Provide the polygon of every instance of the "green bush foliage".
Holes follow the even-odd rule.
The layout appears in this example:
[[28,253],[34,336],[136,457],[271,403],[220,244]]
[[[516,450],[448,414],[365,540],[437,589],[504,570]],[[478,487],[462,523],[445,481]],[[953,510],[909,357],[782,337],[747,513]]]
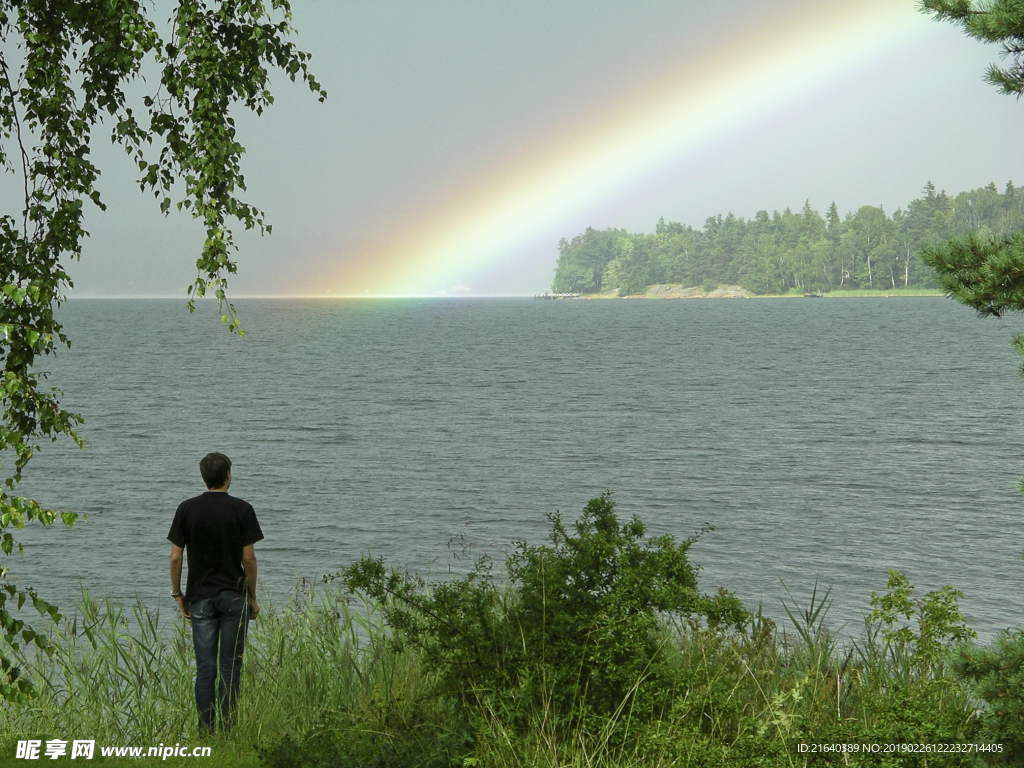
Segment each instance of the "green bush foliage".
[[989,649],[963,645],[954,657],[952,666],[955,674],[966,682],[972,694],[982,703],[979,734],[981,741],[1002,744],[1003,752],[992,756],[989,761],[992,765],[1024,765],[1024,630],[1002,633]]
[[[914,588],[905,575],[895,570],[890,570],[887,585],[888,593],[880,596],[872,592],[871,604],[873,609],[866,618],[870,637],[875,637],[880,632],[890,651],[908,657],[918,668],[919,674],[924,678],[939,664],[951,646],[976,638],[976,633],[968,627],[957,605],[963,594],[949,586],[930,592],[922,598],[914,596]],[[918,627],[916,632],[909,622],[912,618]]]
[[619,521],[609,492],[588,502],[581,517],[568,529],[557,512],[551,516],[551,545],[532,546],[520,541],[506,562],[507,580],[499,583],[487,558],[480,559],[465,578],[428,586],[395,569],[388,570],[382,561],[364,558],[341,573],[346,586],[380,605],[396,646],[410,645],[423,652],[425,662],[438,671],[442,692],[474,710],[481,707],[520,730],[537,718],[569,724],[586,715],[613,716],[627,708],[632,715],[648,718],[670,706],[676,682],[666,663],[665,639],[658,622],[665,617],[698,617],[713,626],[743,627],[750,616],[732,594],[701,595],[697,589],[697,569],[686,556],[696,537],[678,541],[670,535],[645,540],[645,527],[640,520]]

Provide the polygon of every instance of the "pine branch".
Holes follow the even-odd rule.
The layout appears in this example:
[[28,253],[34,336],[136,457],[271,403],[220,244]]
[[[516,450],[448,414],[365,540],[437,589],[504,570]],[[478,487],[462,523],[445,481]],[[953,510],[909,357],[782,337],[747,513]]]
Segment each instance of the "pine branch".
[[1018,233],[998,241],[992,239],[984,240],[974,233],[954,239],[945,244],[922,249],[921,259],[933,269],[937,280],[948,296],[976,310],[983,316],[999,317],[1008,312],[1024,312],[1024,233]]

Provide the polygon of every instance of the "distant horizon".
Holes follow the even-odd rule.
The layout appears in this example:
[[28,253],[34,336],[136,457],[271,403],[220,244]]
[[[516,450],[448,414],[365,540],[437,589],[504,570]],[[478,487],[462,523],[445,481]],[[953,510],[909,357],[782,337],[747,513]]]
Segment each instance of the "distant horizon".
[[[407,294],[333,294],[329,295],[297,294],[249,294],[229,295],[226,301],[231,302],[239,300],[289,300],[293,299],[312,300],[355,299],[367,300],[374,299],[420,299],[427,298],[450,299],[493,298],[532,298],[543,293],[507,294],[491,293]],[[186,295],[179,296],[165,295],[90,295],[84,296],[69,294],[64,300],[180,300],[187,302],[190,298]],[[218,303],[218,299],[211,297],[195,298],[196,303]]]

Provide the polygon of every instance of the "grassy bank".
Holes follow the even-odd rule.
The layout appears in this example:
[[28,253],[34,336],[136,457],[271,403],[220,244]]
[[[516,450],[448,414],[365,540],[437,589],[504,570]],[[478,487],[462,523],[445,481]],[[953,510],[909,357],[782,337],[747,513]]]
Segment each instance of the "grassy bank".
[[[632,299],[698,299],[721,298],[803,298],[808,295],[801,290],[793,289],[783,294],[753,294],[735,285],[723,285],[716,288],[687,287],[680,285],[649,286],[646,293],[624,297]],[[897,288],[885,290],[860,289],[856,290],[834,290],[818,294],[809,295],[824,298],[879,298],[902,297],[941,297],[945,295],[940,289]],[[619,296],[616,289],[600,293],[580,295],[581,299],[610,299],[625,298]]]
[[860,289],[854,290],[833,290],[828,292],[808,294],[795,289],[783,294],[762,294],[751,296],[751,298],[804,298],[809,297],[832,298],[885,298],[908,297],[944,297],[945,295],[940,289],[898,288],[897,289],[879,290]]
[[899,288],[898,289],[882,290],[835,290],[822,294],[822,297],[836,298],[859,297],[921,297],[925,296],[936,297],[942,297],[945,295],[940,289],[929,289]]
[[[727,593],[700,596],[685,554],[693,539],[678,545],[659,539],[644,543],[639,521],[619,524],[608,505],[604,518],[592,515],[550,547],[522,547],[505,580],[492,580],[486,562],[463,580],[428,586],[371,560],[354,565],[342,576],[315,589],[304,583],[287,605],[266,607],[249,633],[237,727],[207,740],[198,738],[192,700],[193,660],[185,625],[134,606],[130,622],[121,606],[84,595],[77,616],[55,630],[56,654],[30,661],[38,695],[24,704],[7,705],[0,716],[0,756],[13,766],[17,739],[95,739],[98,745],[209,745],[213,755],[199,764],[275,767],[556,766],[623,768],[627,766],[974,765],[973,759],[953,753],[923,757],[800,752],[799,743],[953,743],[979,740],[977,702],[948,670],[948,649],[967,636],[951,589],[916,598],[911,587],[895,573],[855,643],[841,643],[827,625],[827,595],[816,593],[799,602],[789,597],[781,627],[760,613],[737,612]],[[140,760],[101,760],[97,748],[97,763],[139,765]],[[166,765],[198,764],[195,759],[170,758]],[[581,589],[559,608],[559,598]],[[579,552],[594,566],[580,567]]]

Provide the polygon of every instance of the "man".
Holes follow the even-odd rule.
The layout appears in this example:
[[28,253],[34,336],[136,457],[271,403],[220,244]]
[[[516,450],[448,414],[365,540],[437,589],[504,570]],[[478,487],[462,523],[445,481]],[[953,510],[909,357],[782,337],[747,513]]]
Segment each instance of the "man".
[[[196,664],[195,696],[201,734],[209,734],[214,728],[215,683],[220,729],[232,726],[240,683],[241,665],[248,618],[256,618],[259,611],[255,591],[257,568],[253,545],[264,538],[253,509],[247,502],[227,494],[231,481],[231,460],[222,453],[209,453],[200,462],[200,471],[208,491],[178,505],[168,536],[172,545],[170,559],[171,593],[184,617],[191,621]],[[183,551],[187,552],[188,572],[186,589],[183,594],[180,587]]]

